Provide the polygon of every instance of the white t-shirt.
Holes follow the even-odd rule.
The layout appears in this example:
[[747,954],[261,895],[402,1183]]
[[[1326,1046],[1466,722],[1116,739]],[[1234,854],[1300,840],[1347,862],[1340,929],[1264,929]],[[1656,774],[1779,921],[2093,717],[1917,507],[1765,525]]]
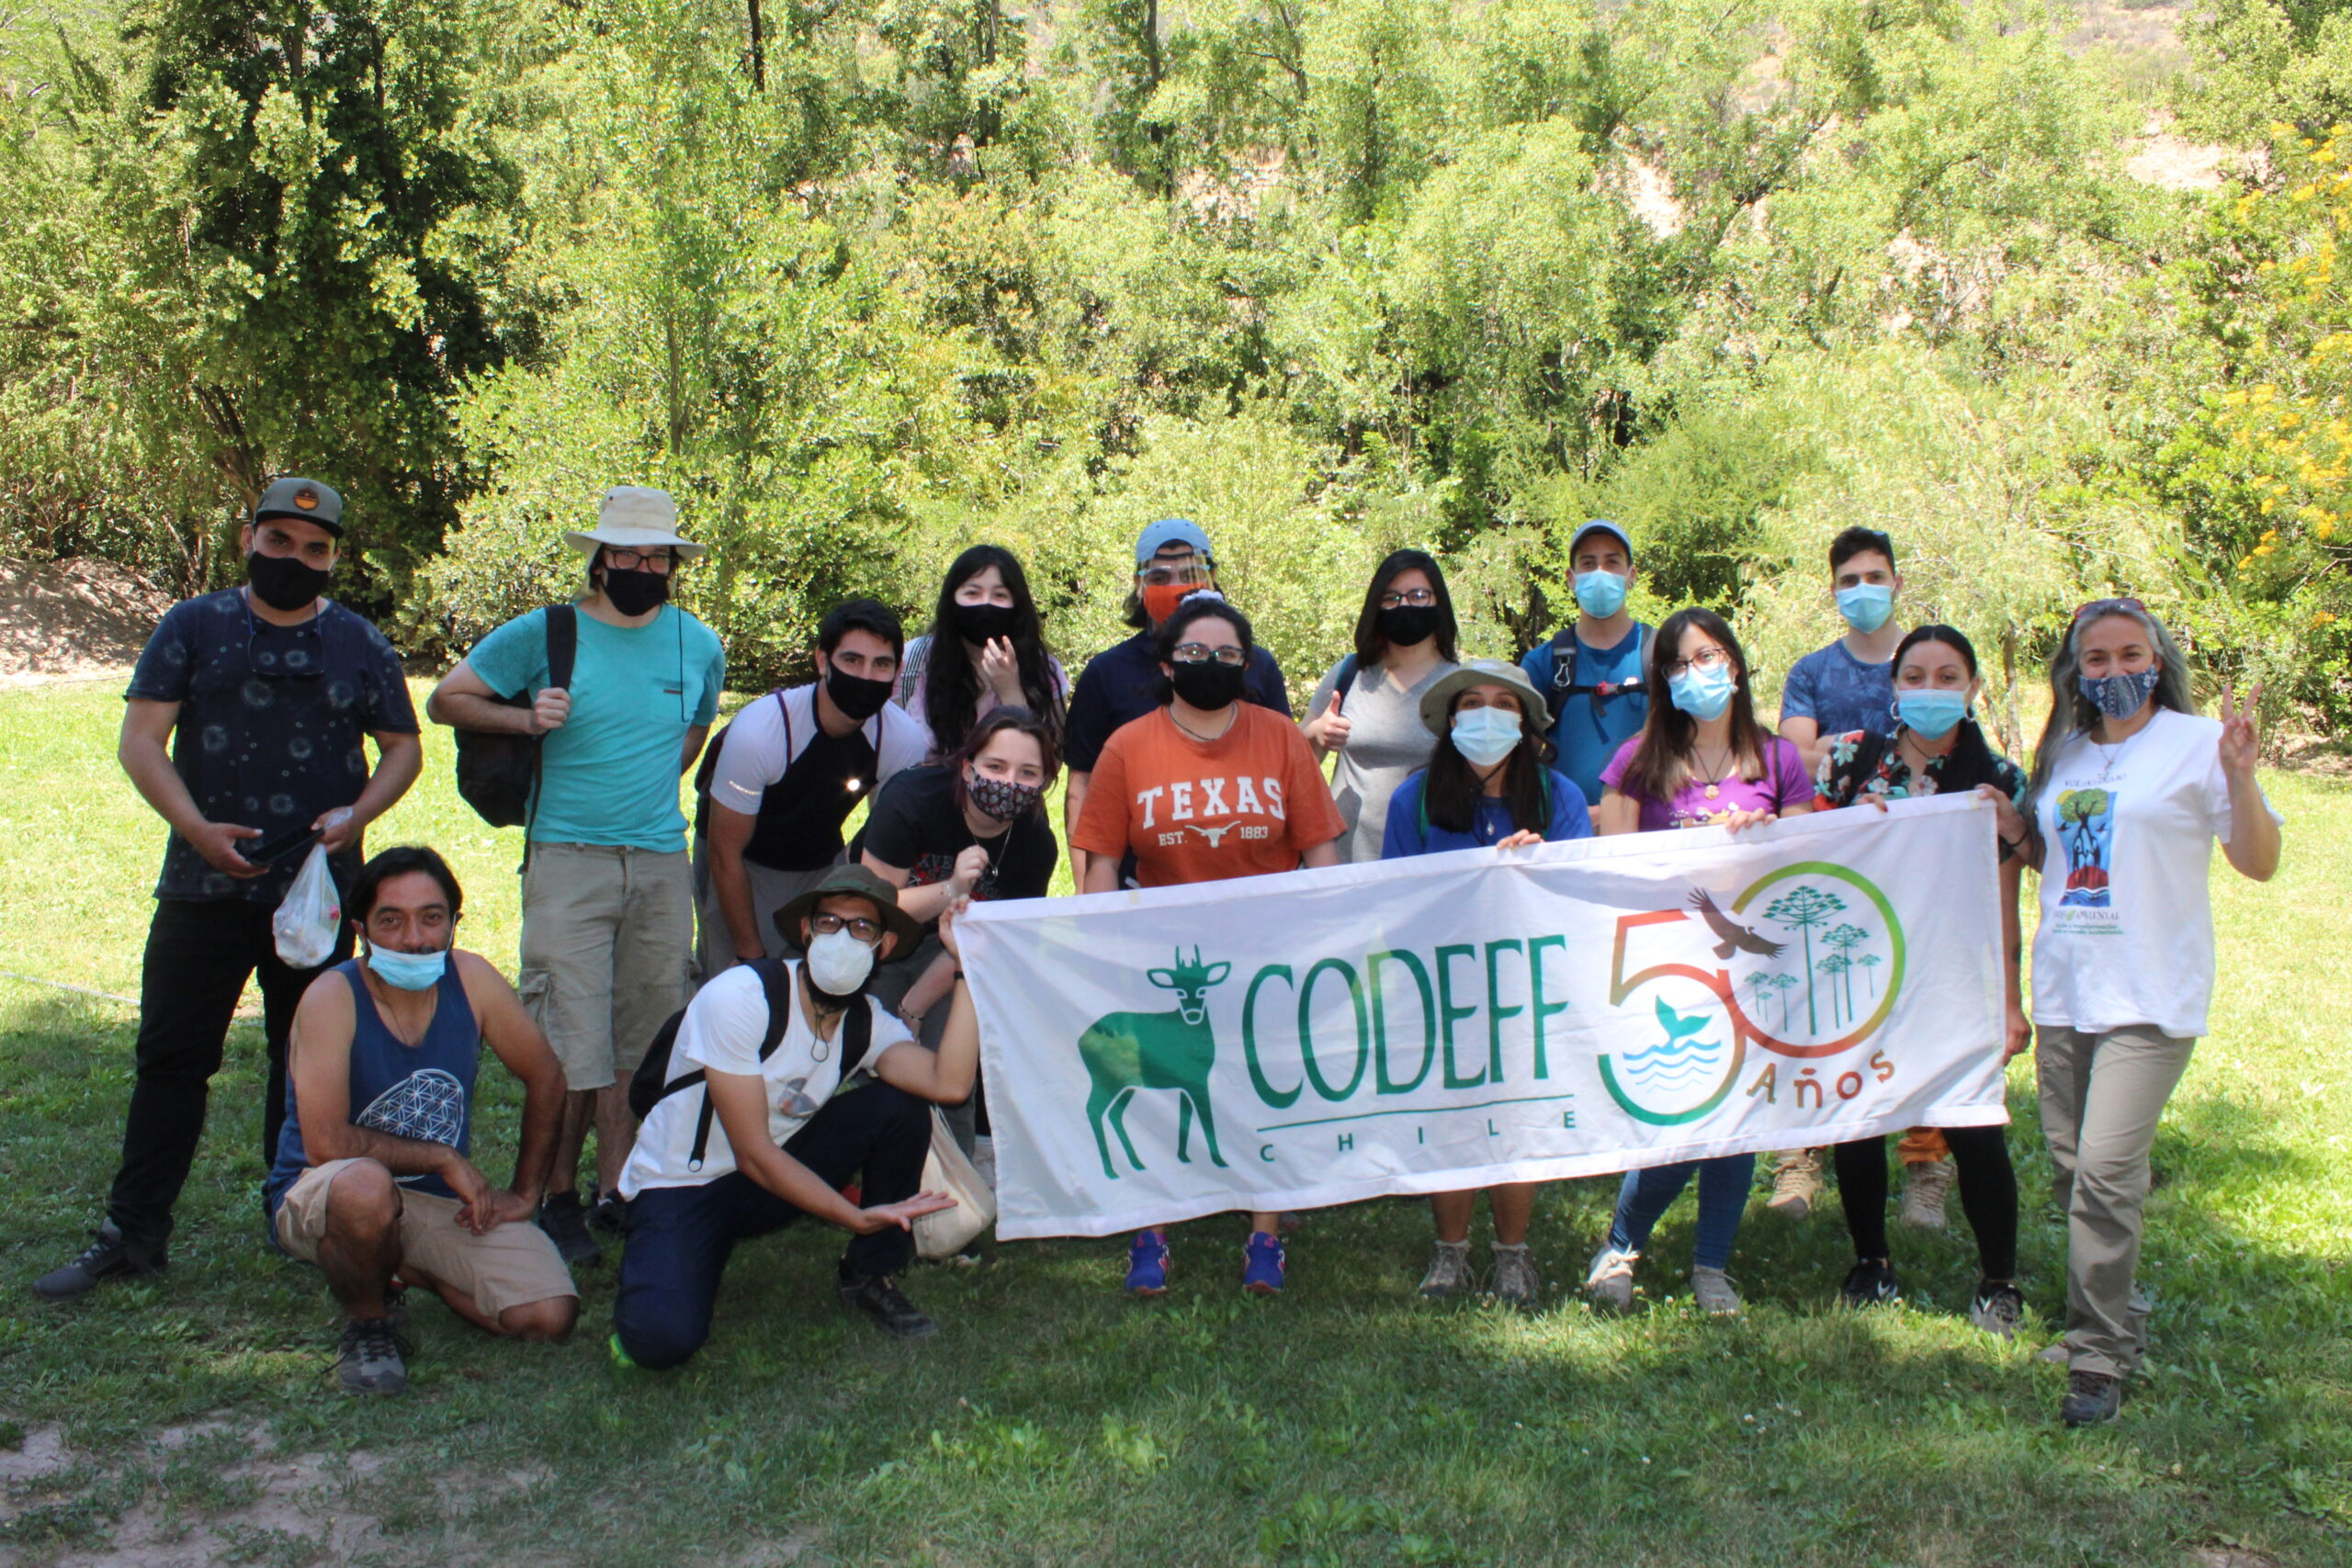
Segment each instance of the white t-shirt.
[[[782,779],[789,767],[819,735],[814,683],[786,690],[782,694],[782,708],[788,711],[790,739],[787,747],[786,716],[775,694],[764,695],[745,707],[730,724],[722,753],[711,780],[711,797],[716,803],[748,816],[759,813],[765,791]],[[876,756],[876,792],[900,770],[924,762],[933,739],[922,718],[893,704],[888,704],[861,728]]]
[[2117,747],[2100,747],[2082,733],[2066,741],[2038,801],[2039,827],[2047,849],[2041,881],[2041,923],[2034,945],[2032,1014],[2035,1023],[2097,1032],[2140,1023],[2180,1038],[2206,1033],[2216,959],[2209,886],[2211,844],[2231,837],[2231,795],[2217,750],[2222,727],[2216,721],[2160,708],[2145,727]]
[[[757,1055],[769,1021],[764,988],[752,965],[735,965],[708,983],[693,998],[681,1023],[672,1058],[673,1074],[697,1067],[764,1078],[768,1103],[768,1132],[776,1145],[781,1147],[837,1091],[847,1020],[837,1025],[833,1041],[820,1041],[810,1027],[798,988],[797,964],[786,964],[793,976],[794,1013],[775,1051],[763,1064]],[[625,1199],[647,1188],[705,1185],[738,1168],[723,1123],[714,1118],[702,1165],[695,1169],[690,1157],[706,1095],[698,1086],[673,1093],[658,1103],[643,1123],[619,1184]],[[911,1040],[900,1021],[883,1008],[875,1007],[871,1041],[858,1070],[870,1071],[886,1050]]]

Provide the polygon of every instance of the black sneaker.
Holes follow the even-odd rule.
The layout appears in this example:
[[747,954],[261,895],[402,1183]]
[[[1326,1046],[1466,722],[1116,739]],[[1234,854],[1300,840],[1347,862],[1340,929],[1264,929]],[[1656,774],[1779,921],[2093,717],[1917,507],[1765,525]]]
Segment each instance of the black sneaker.
[[2021,1292],[2015,1284],[1980,1281],[1970,1306],[1968,1315],[1973,1325],[2003,1339],[2012,1338],[2023,1316],[2026,1303]]
[[603,1258],[602,1249],[589,1230],[587,1213],[575,1191],[567,1191],[548,1195],[542,1201],[537,1222],[554,1242],[560,1257],[567,1266],[577,1267],[600,1263]]
[[1845,1305],[1858,1308],[1894,1302],[1900,1293],[1895,1273],[1888,1260],[1868,1260],[1856,1264],[1849,1271],[1840,1288],[1840,1297]]
[[345,1392],[359,1394],[394,1395],[406,1392],[409,1383],[404,1358],[412,1351],[399,1336],[397,1320],[391,1316],[347,1321],[339,1342],[335,1369]]
[[2075,1371],[2069,1373],[2068,1392],[2062,1404],[2062,1419],[2068,1427],[2077,1427],[2103,1423],[2117,1418],[2122,1400],[2122,1379],[2087,1371]]
[[110,1220],[102,1223],[90,1245],[72,1262],[37,1279],[30,1288],[45,1300],[64,1301],[78,1298],[107,1280],[141,1278],[163,1273],[169,1266],[164,1245],[138,1246],[127,1240]]
[[879,1330],[893,1337],[906,1339],[922,1338],[936,1332],[936,1324],[910,1302],[888,1276],[869,1276],[852,1272],[844,1266],[839,1276],[837,1289],[843,1303],[863,1313]]
[[590,1212],[588,1223],[592,1228],[615,1237],[625,1236],[627,1225],[628,1201],[616,1190],[608,1190],[600,1194]]

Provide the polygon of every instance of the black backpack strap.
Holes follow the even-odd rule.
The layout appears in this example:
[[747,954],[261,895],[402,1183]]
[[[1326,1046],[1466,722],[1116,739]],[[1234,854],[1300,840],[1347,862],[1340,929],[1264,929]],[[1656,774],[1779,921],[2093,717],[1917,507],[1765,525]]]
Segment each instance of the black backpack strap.
[[[752,961],[752,966],[759,973],[767,1006],[767,1019],[757,1059],[763,1064],[777,1049],[791,1020],[792,970],[784,962],[764,957]],[[695,1083],[704,1085],[703,1103],[698,1116],[695,1134],[689,1154],[689,1170],[699,1171],[704,1163],[716,1110],[709,1098],[705,1072],[698,1068],[664,1086],[664,1095]]]
[[[544,618],[549,674],[548,686],[569,691],[575,667],[577,642],[577,608],[571,604],[548,606]],[[525,819],[526,836],[523,861],[517,871],[526,869],[539,795],[544,737],[533,737],[530,794]]]
[[860,997],[858,1006],[847,1011],[842,1027],[843,1047],[840,1082],[845,1084],[862,1064],[870,1048],[873,1026],[873,1002],[871,997]]

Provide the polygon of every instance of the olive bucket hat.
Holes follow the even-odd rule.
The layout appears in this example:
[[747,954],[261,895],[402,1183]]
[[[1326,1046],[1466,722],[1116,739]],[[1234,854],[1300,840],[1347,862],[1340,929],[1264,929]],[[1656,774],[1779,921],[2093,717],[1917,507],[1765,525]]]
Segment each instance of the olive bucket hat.
[[863,864],[846,864],[831,869],[821,881],[782,906],[773,917],[777,930],[789,942],[798,945],[802,920],[813,918],[820,903],[830,897],[846,896],[865,899],[873,904],[885,929],[897,939],[891,957],[905,957],[924,938],[924,927],[899,907],[899,890]]

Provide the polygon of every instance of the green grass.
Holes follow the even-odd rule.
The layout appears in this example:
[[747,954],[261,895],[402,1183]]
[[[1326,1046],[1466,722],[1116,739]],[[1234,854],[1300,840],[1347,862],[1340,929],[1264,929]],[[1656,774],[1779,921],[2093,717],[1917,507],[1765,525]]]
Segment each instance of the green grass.
[[[21,1282],[72,1254],[96,1216],[117,1154],[134,1019],[119,1003],[0,980],[0,1467],[62,1423],[66,1468],[0,1484],[0,1557],[37,1563],[127,1538],[208,1540],[220,1560],[323,1562],[330,1517],[363,1517],[362,1549],[382,1562],[1235,1562],[2184,1563],[2217,1542],[2314,1565],[2352,1559],[2352,1170],[2343,1009],[2352,988],[2341,916],[2352,873],[2352,789],[2292,775],[2271,781],[2290,821],[2286,870],[2267,888],[2218,874],[2222,971],[2217,1021],[2164,1126],[2144,1274],[2160,1301],[2154,1361],[2116,1427],[2068,1435],[2053,1420],[2063,1376],[2030,1360],[2062,1300],[2063,1235],[2050,1216],[2027,1068],[2012,1077],[2029,1295],[2046,1322],[2015,1348],[1995,1346],[1956,1316],[1974,1276],[1966,1233],[1895,1235],[1914,1306],[1856,1316],[1826,1310],[1849,1257],[1832,1215],[1793,1229],[1753,1210],[1734,1263],[1752,1311],[1730,1325],[1690,1315],[1679,1273],[1645,1269],[1650,1309],[1622,1323],[1555,1303],[1534,1314],[1423,1304],[1412,1292],[1430,1235],[1419,1205],[1378,1202],[1314,1216],[1294,1245],[1293,1288],[1274,1303],[1238,1295],[1238,1221],[1198,1223],[1179,1237],[1175,1295],[1146,1308],[1118,1298],[1115,1242],[1006,1245],[984,1270],[921,1270],[909,1287],[944,1332],[913,1348],[884,1342],[842,1314],[829,1292],[834,1238],[791,1232],[738,1254],[711,1348],[683,1375],[617,1372],[605,1357],[610,1269],[586,1275],[585,1332],[558,1348],[500,1345],[424,1304],[411,1397],[353,1404],[324,1375],[336,1317],[315,1273],[267,1255],[256,1237],[258,1031],[236,1030],[165,1282],[110,1290],[63,1312],[40,1306]],[[131,992],[160,832],[112,765],[112,687],[0,694],[0,967],[128,996]],[[454,798],[446,740],[433,734],[424,781],[375,837],[439,843],[469,883],[465,942],[512,963],[515,836],[485,831]],[[1533,1239],[1549,1280],[1572,1281],[1605,1220],[1611,1182],[1548,1189]],[[513,1097],[498,1094],[480,1134],[495,1165],[512,1146]],[[290,1464],[317,1474],[290,1514],[263,1495]],[[1688,1259],[1690,1201],[1660,1227],[1658,1258]]]

